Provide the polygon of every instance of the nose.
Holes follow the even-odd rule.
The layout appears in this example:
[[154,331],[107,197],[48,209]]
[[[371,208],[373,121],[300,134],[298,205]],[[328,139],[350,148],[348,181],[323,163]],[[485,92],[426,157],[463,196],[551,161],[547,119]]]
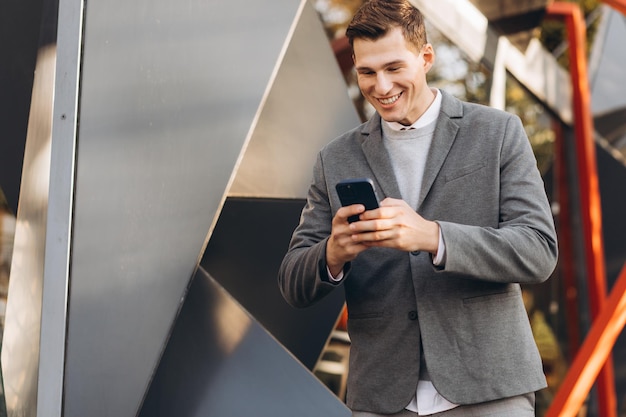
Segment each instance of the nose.
[[391,89],[392,87],[392,83],[389,78],[382,72],[377,74],[376,79],[375,86],[375,90],[377,94],[384,95],[388,93]]

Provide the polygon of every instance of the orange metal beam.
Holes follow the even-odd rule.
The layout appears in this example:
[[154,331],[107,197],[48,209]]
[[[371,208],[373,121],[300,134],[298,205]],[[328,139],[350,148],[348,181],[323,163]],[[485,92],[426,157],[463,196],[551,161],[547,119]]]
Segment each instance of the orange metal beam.
[[567,23],[570,57],[570,71],[573,89],[574,122],[581,200],[581,207],[583,214],[583,231],[585,239],[586,258],[588,277],[596,279],[589,290],[594,293],[590,299],[592,314],[597,315],[606,297],[606,292],[603,243],[602,234],[601,212],[595,148],[595,143],[593,139],[593,124],[590,108],[590,96],[588,80],[585,47],[586,32],[585,25],[579,6],[573,3],[555,2],[547,8],[549,15],[562,18]]
[[[594,322],[562,385],[556,395],[545,417],[576,417],[603,365],[610,355],[616,340],[626,324],[626,264],[625,264],[601,313]],[[604,416],[601,411],[599,415]]]
[[612,7],[621,13],[625,15],[626,15],[626,0],[600,0],[604,3]]
[[[602,219],[595,149],[595,143],[593,139],[593,123],[590,108],[590,94],[587,71],[586,48],[586,26],[580,7],[575,3],[555,2],[547,7],[547,17],[562,19],[566,23],[569,45],[570,73],[572,82],[575,140],[578,172],[584,248],[591,315],[596,320],[606,301],[606,277],[604,261],[604,251],[602,233]],[[604,417],[616,417],[617,406],[612,361],[609,355],[603,359],[604,366],[597,379],[600,415]]]

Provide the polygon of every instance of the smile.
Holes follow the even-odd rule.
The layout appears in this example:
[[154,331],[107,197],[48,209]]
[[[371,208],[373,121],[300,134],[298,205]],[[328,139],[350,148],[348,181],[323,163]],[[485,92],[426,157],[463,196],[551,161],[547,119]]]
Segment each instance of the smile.
[[401,93],[398,94],[388,98],[382,98],[378,99],[379,102],[384,105],[387,105],[395,103],[400,97],[403,94]]

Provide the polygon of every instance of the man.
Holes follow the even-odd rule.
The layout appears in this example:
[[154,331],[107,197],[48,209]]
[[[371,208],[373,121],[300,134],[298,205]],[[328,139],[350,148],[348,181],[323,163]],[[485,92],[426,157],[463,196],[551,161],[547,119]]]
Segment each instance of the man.
[[[552,217],[533,153],[518,117],[480,105],[466,103],[427,85],[426,75],[435,61],[433,47],[427,43],[422,14],[407,0],[370,0],[357,12],[347,30],[361,92],[377,111],[369,121],[337,138],[320,151],[299,226],[295,230],[279,272],[279,282],[284,298],[295,307],[309,306],[340,286],[345,288],[351,349],[346,402],[356,417],[433,415],[438,416],[534,416],[534,392],[545,387],[545,378],[521,296],[520,283],[539,283],[550,277],[557,260],[557,245]],[[342,208],[334,189],[339,180],[371,177],[382,200],[378,209],[366,211],[360,203]],[[351,215],[359,215],[359,221],[348,223]]]

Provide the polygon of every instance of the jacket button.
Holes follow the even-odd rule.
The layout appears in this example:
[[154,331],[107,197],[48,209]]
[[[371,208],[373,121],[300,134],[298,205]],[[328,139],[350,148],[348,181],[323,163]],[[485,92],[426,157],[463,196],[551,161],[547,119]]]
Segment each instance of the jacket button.
[[417,311],[410,311],[408,314],[408,318],[411,320],[416,320],[418,316]]
[[420,254],[420,251],[411,251],[410,254],[414,256],[416,256]]

